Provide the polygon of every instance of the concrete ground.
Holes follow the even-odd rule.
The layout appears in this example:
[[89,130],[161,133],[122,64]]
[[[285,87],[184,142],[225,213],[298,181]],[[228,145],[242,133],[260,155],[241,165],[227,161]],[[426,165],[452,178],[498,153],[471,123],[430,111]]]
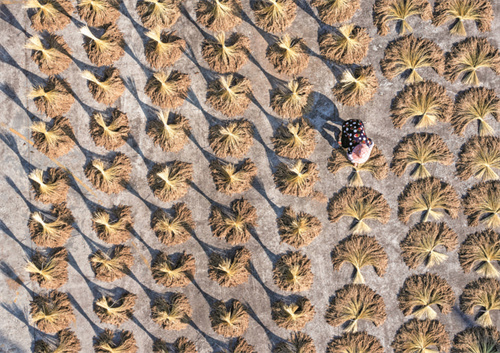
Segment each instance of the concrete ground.
[[[313,339],[318,352],[324,352],[329,341],[343,331],[327,324],[324,317],[330,297],[341,287],[350,282],[351,269],[347,266],[340,272],[334,272],[330,262],[330,252],[337,243],[348,235],[349,222],[345,220],[333,225],[327,219],[326,204],[282,195],[274,186],[272,174],[280,159],[272,151],[271,136],[281,121],[269,108],[269,91],[275,84],[288,78],[278,75],[264,55],[272,36],[255,27],[248,1],[244,1],[245,21],[235,29],[251,38],[252,58],[239,72],[252,82],[255,99],[244,116],[256,125],[255,141],[248,155],[258,166],[258,177],[253,188],[243,194],[258,210],[258,225],[255,236],[246,245],[252,252],[253,274],[247,283],[235,288],[222,288],[207,277],[208,254],[229,247],[224,241],[214,238],[208,225],[209,208],[212,203],[227,205],[235,198],[217,192],[207,169],[213,156],[208,143],[208,126],[225,118],[205,104],[207,80],[215,76],[201,57],[201,42],[206,31],[194,22],[195,0],[186,1],[182,16],[173,28],[188,42],[190,51],[175,64],[175,68],[190,74],[192,82],[190,96],[178,111],[190,119],[193,130],[192,139],[180,153],[163,153],[145,133],[146,121],[154,117],[155,108],[142,90],[150,73],[144,57],[144,30],[136,13],[134,1],[124,0],[118,25],[125,35],[126,55],[116,63],[128,87],[116,106],[128,114],[131,124],[131,138],[120,150],[134,161],[129,189],[114,197],[94,190],[84,175],[83,167],[89,159],[109,154],[103,149],[95,146],[88,132],[89,116],[93,110],[106,108],[94,102],[79,71],[92,66],[82,47],[82,38],[77,29],[81,24],[76,14],[72,23],[60,33],[74,52],[75,62],[61,75],[68,80],[77,96],[77,100],[67,115],[75,131],[79,145],[58,160],[85,184],[73,181],[67,202],[76,219],[75,230],[67,245],[70,256],[69,281],[60,289],[70,294],[77,319],[71,326],[81,340],[82,352],[92,352],[92,338],[109,326],[100,323],[92,308],[95,297],[110,290],[126,289],[139,297],[133,319],[121,327],[134,332],[140,352],[149,352],[154,338],[162,338],[170,342],[182,334],[193,340],[201,353],[226,349],[228,341],[211,330],[208,305],[217,299],[239,299],[247,305],[251,314],[249,328],[244,336],[259,352],[270,352],[275,344],[287,338],[289,333],[275,325],[271,318],[270,302],[290,294],[278,289],[272,279],[272,267],[278,256],[292,248],[279,242],[276,220],[286,206],[312,213],[322,221],[322,234],[302,251],[312,260],[314,286],[304,293],[316,307],[316,317],[304,329]],[[13,129],[25,136],[30,136],[30,122],[36,118],[49,120],[37,112],[33,102],[25,95],[44,78],[23,47],[29,35],[34,33],[22,4],[0,5],[0,100],[2,109],[0,154],[2,163],[0,189],[2,200],[0,207],[1,229],[1,297],[0,352],[28,352],[42,335],[33,325],[28,314],[30,297],[41,288],[30,282],[24,267],[28,255],[35,247],[29,237],[27,223],[30,212],[48,207],[34,200],[27,176],[33,168],[55,167],[54,163],[9,129]],[[358,118],[365,122],[368,135],[375,141],[390,161],[393,149],[403,136],[416,131],[410,123],[399,130],[394,129],[389,116],[390,102],[405,85],[400,77],[390,82],[382,76],[379,64],[387,44],[397,36],[394,30],[386,37],[378,36],[372,22],[372,0],[361,0],[362,5],[353,18],[353,23],[367,27],[373,39],[363,64],[374,64],[380,84],[379,90],[373,100],[364,106],[351,108],[336,103],[330,92],[341,69],[319,58],[318,34],[325,29],[308,2],[300,0],[296,19],[288,32],[302,36],[312,51],[309,67],[302,73],[315,85],[315,109],[308,115],[317,129],[317,147],[310,160],[318,164],[321,179],[316,187],[330,197],[346,183],[347,169],[334,176],[326,171],[327,161],[343,120]],[[410,180],[408,173],[399,179],[392,173],[384,180],[378,181],[364,175],[365,184],[381,191],[391,206],[391,219],[387,224],[371,223],[374,234],[390,257],[386,275],[379,279],[371,269],[364,271],[367,284],[381,295],[385,301],[388,318],[380,328],[363,322],[359,328],[378,337],[388,352],[395,333],[405,320],[397,304],[397,293],[406,277],[424,270],[410,271],[402,261],[399,244],[412,224],[404,225],[397,219],[397,197]],[[192,211],[196,222],[196,234],[187,242],[169,249],[158,241],[150,227],[150,216],[156,207],[170,208],[171,203],[163,203],[154,197],[146,181],[146,174],[154,163],[170,161],[176,159],[194,163],[193,186],[183,200]],[[180,290],[188,296],[193,308],[193,323],[183,332],[169,332],[161,329],[150,319],[150,300],[167,290],[155,283],[148,267],[151,257],[160,250],[176,253],[184,250],[195,255],[197,268],[194,282]],[[93,250],[109,247],[97,238],[91,227],[91,213],[99,203],[108,207],[118,203],[131,204],[135,221],[135,237],[129,241],[135,258],[132,275],[109,284],[95,280],[87,258]],[[453,288],[458,299],[465,285],[478,276],[462,272],[455,249],[444,264],[431,269],[445,278]],[[461,38],[450,36],[446,26],[437,28],[412,17],[410,21],[416,35],[432,39],[446,52]],[[456,156],[460,147],[476,131],[468,128],[466,137],[453,136],[450,124],[439,124],[426,130],[441,135]],[[437,315],[452,337],[473,322],[455,306],[449,315]],[[453,185],[461,196],[475,181],[460,182],[454,175],[455,166],[430,166],[430,173]],[[473,24],[466,24],[468,34],[488,37],[494,45],[500,46],[500,21],[496,19],[491,32],[482,35]],[[423,70],[423,77],[444,84],[452,97],[465,88],[461,83],[451,84],[431,70]],[[468,227],[462,214],[455,221],[446,216],[445,221],[458,233],[460,242],[474,229]],[[500,88],[500,78],[485,70],[478,73],[487,88]],[[500,14],[500,2],[493,1],[497,18]]]

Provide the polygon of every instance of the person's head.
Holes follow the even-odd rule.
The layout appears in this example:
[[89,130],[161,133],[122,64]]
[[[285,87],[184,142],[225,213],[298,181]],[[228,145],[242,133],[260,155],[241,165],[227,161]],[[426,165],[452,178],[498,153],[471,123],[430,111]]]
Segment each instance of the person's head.
[[369,159],[371,151],[370,147],[364,142],[362,142],[356,146],[353,150],[352,155],[352,162],[360,164],[364,163]]

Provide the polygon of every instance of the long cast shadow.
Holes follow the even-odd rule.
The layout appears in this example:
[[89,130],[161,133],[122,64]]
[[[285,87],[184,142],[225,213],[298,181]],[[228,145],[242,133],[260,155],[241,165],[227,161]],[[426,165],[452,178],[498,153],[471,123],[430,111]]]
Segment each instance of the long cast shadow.
[[28,294],[29,294],[32,298],[35,294],[36,293],[29,288],[27,286],[15,272],[15,270],[8,264],[4,261],[0,261],[0,272],[13,281],[17,284],[24,288]]
[[18,70],[28,79],[33,86],[39,86],[44,84],[45,80],[41,77],[21,67],[14,59],[5,48],[5,47],[0,45],[0,61],[4,62],[4,63],[9,65]]
[[263,328],[269,341],[272,345],[274,344],[282,341],[282,339],[267,328],[257,315],[250,305],[249,303],[245,303],[248,312],[250,316],[257,324]]
[[0,221],[0,230],[3,232],[17,243],[23,250],[26,256],[29,256],[32,252],[31,248],[20,241],[10,229],[4,222],[1,218]]
[[12,87],[5,83],[0,83],[0,91],[1,91],[11,100],[24,111],[29,118],[33,121],[34,120],[36,116],[32,112],[28,110]]
[[0,19],[1,19],[20,31],[21,32],[23,32],[26,37],[27,37],[31,36],[29,34],[19,22],[9,9],[7,7],[5,4],[1,4],[0,7]]
[[224,350],[227,346],[224,342],[217,339],[207,334],[196,325],[192,319],[190,322],[190,326],[203,337],[213,350],[215,352],[219,352],[220,350],[224,351]]
[[98,335],[101,330],[90,318],[85,311],[76,300],[71,293],[67,292],[66,294],[67,294],[73,306],[82,316],[89,324],[96,335]]
[[18,158],[21,164],[21,165],[25,172],[26,176],[27,176],[35,169],[36,169],[34,165],[29,162],[28,160],[23,157],[18,148],[18,146],[15,138],[9,133],[0,133],[0,140],[4,142],[14,153]]

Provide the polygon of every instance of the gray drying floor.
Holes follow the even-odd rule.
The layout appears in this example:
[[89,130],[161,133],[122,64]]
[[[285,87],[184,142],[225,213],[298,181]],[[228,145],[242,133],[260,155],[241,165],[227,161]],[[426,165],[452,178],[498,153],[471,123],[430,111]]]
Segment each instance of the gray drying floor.
[[[116,63],[128,87],[116,106],[128,114],[131,124],[131,138],[120,150],[132,159],[133,165],[130,188],[116,196],[108,196],[98,191],[91,192],[73,180],[67,203],[76,218],[75,231],[66,246],[70,254],[69,281],[60,290],[70,294],[77,319],[71,326],[81,341],[83,352],[92,352],[92,338],[109,325],[101,324],[92,309],[94,298],[107,290],[124,288],[138,296],[134,318],[121,327],[133,331],[141,352],[149,352],[154,338],[162,338],[170,342],[182,334],[193,340],[201,353],[216,351],[227,347],[227,340],[212,331],[209,320],[209,306],[212,300],[238,298],[250,308],[251,316],[249,328],[243,337],[260,352],[269,352],[276,343],[288,337],[288,332],[277,327],[271,319],[271,301],[290,294],[278,289],[272,279],[273,262],[291,247],[279,243],[276,220],[286,206],[309,212],[321,219],[323,230],[319,237],[302,250],[312,261],[314,284],[311,290],[301,293],[309,298],[316,307],[316,317],[304,329],[314,340],[318,352],[324,352],[329,340],[343,331],[327,324],[324,316],[330,297],[340,288],[351,281],[351,269],[346,265],[341,272],[333,272],[329,253],[337,243],[348,235],[349,222],[345,220],[333,225],[327,219],[326,204],[282,195],[274,186],[272,174],[280,159],[272,151],[271,137],[281,121],[269,108],[269,90],[286,76],[279,76],[265,57],[265,51],[272,36],[255,27],[248,1],[243,1],[247,19],[235,29],[251,38],[252,58],[239,72],[251,80],[256,100],[243,115],[256,125],[255,141],[248,155],[258,166],[258,177],[254,188],[243,194],[258,210],[257,236],[251,238],[246,246],[251,250],[254,272],[247,283],[235,288],[224,289],[207,277],[208,255],[213,251],[230,247],[223,241],[213,237],[208,224],[210,205],[216,203],[227,205],[235,198],[217,193],[207,167],[213,155],[207,141],[209,126],[224,117],[205,104],[206,84],[215,74],[209,71],[200,53],[204,30],[194,22],[194,0],[186,0],[184,13],[174,27],[190,46],[195,57],[183,56],[174,67],[189,74],[192,81],[191,93],[179,112],[188,117],[193,128],[193,137],[182,151],[176,154],[162,152],[145,133],[146,121],[153,118],[155,109],[142,90],[150,73],[144,57],[144,30],[136,13],[134,0],[124,0],[118,25],[125,35],[126,55]],[[49,208],[34,201],[27,176],[32,169],[54,167],[54,163],[7,128],[12,128],[25,136],[30,136],[30,120],[33,115],[41,117],[27,94],[43,77],[23,46],[32,29],[22,4],[0,5],[0,92],[2,130],[0,148],[1,163],[1,265],[0,352],[28,352],[40,334],[31,324],[28,312],[31,295],[41,290],[30,282],[24,267],[27,256],[34,247],[29,237],[27,223],[30,211]],[[390,82],[382,76],[379,63],[387,44],[397,36],[394,30],[386,37],[378,36],[372,22],[372,0],[362,0],[362,6],[353,17],[353,23],[367,27],[373,40],[363,64],[374,64],[380,86],[375,98],[365,106],[350,108],[337,104],[330,93],[339,70],[319,57],[318,32],[324,29],[307,1],[300,1],[297,18],[288,32],[302,36],[312,51],[309,66],[302,74],[315,85],[315,109],[308,115],[317,130],[317,147],[310,160],[319,165],[321,181],[316,186],[329,197],[346,183],[347,169],[334,176],[327,171],[326,165],[343,120],[358,118],[364,120],[368,134],[379,146],[389,161],[394,147],[403,136],[416,130],[410,123],[400,130],[394,129],[389,116],[390,102],[405,85],[400,77]],[[407,173],[399,179],[392,173],[384,180],[379,181],[364,175],[365,184],[383,193],[391,207],[391,219],[387,224],[373,223],[373,233],[389,255],[387,274],[379,279],[371,269],[364,270],[367,284],[383,296],[389,317],[380,328],[363,322],[359,328],[376,336],[389,351],[395,333],[405,320],[397,304],[397,293],[406,277],[419,271],[410,271],[401,259],[399,244],[415,219],[407,226],[397,219],[397,197],[410,179]],[[196,234],[187,242],[169,249],[158,241],[149,224],[152,211],[157,207],[169,208],[171,204],[163,203],[154,197],[146,181],[146,174],[154,163],[175,160],[191,162],[194,166],[194,185],[183,199],[192,211],[196,222]],[[187,295],[193,308],[193,323],[183,332],[169,332],[163,330],[150,319],[150,299],[166,289],[154,282],[148,267],[152,257],[159,249],[172,253],[185,250],[196,257],[195,282],[180,290]],[[133,206],[136,236],[126,243],[132,247],[135,260],[131,275],[111,283],[96,282],[87,257],[97,248],[106,248],[91,229],[91,213],[98,203],[108,206],[121,203]],[[93,100],[79,71],[91,66],[82,47],[82,38],[77,29],[80,23],[76,14],[74,21],[61,32],[77,60],[61,75],[68,80],[79,99],[67,114],[78,138],[78,146],[57,160],[91,189],[82,167],[89,159],[108,154],[104,149],[96,147],[88,133],[89,115],[93,109],[105,108]],[[446,262],[431,269],[449,282],[458,297],[467,283],[477,277],[473,274],[463,274],[455,250]],[[462,38],[450,36],[446,26],[437,27],[413,17],[410,21],[416,35],[432,39],[445,51]],[[431,173],[454,186],[462,196],[474,181],[461,182],[454,176],[455,166],[430,166]],[[452,336],[472,323],[455,305],[453,312],[438,317]],[[425,131],[439,133],[456,155],[460,147],[474,131],[469,127],[466,138],[453,135],[449,124],[439,124]],[[459,83],[451,84],[431,70],[423,70],[423,76],[445,85],[451,97],[467,87]],[[462,213],[455,221],[446,216],[445,220],[459,235],[459,242],[476,229],[468,228]],[[480,34],[474,25],[467,25],[467,34],[487,36],[495,46],[499,45],[500,21],[496,20],[490,33]],[[489,71],[478,74],[486,87],[500,88],[500,79]],[[494,0],[495,14],[500,17],[500,4]]]

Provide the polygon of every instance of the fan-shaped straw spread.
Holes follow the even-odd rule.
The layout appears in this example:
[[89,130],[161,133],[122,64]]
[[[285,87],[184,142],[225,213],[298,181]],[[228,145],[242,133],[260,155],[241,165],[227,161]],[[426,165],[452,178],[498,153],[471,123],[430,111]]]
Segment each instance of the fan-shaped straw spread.
[[291,0],[257,0],[253,5],[252,9],[253,9],[257,26],[261,27],[265,31],[274,33],[281,32],[290,26],[295,19],[297,8],[295,1]]
[[68,329],[60,330],[56,335],[57,339],[57,342],[41,340],[37,340],[34,345],[33,349],[34,353],[51,353],[56,352],[73,353],[77,353],[81,351],[81,345],[80,341],[74,332]]
[[380,149],[375,144],[369,158],[365,163],[358,164],[356,167],[347,157],[346,150],[340,147],[332,150],[332,154],[328,161],[327,168],[330,173],[335,174],[344,168],[352,168],[352,172],[348,179],[349,186],[363,186],[363,182],[360,175],[362,171],[370,172],[373,177],[378,180],[384,179],[388,176],[389,167],[385,157]]
[[312,0],[310,4],[318,9],[318,13],[320,20],[329,25],[333,25],[337,23],[347,21],[353,17],[355,12],[359,9],[360,5],[360,0]]
[[345,325],[345,332],[356,332],[358,328],[358,324],[360,320],[370,321],[377,327],[383,324],[387,317],[385,308],[385,304],[381,296],[369,287],[363,284],[349,284],[336,291],[335,296],[331,299],[330,304],[326,312],[325,317],[327,323],[333,326]]
[[318,192],[314,190],[314,185],[319,179],[319,171],[317,166],[315,163],[306,161],[298,160],[293,165],[288,165],[282,162],[278,166],[273,176],[274,181],[278,189],[282,194],[300,197],[310,197],[315,198]]
[[218,32],[219,31],[229,31],[242,22],[242,6],[240,0],[201,0],[197,2],[195,11],[197,20],[198,22],[212,31]]
[[440,26],[445,24],[451,20],[454,22],[450,28],[450,33],[459,35],[466,36],[464,21],[468,20],[475,21],[478,29],[482,32],[486,32],[491,30],[491,23],[494,17],[494,13],[491,2],[488,0],[438,0],[435,2],[434,13],[434,18],[433,25]]
[[124,242],[129,239],[131,235],[130,233],[134,222],[131,213],[131,206],[126,206],[121,204],[115,207],[109,212],[102,208],[98,208],[92,215],[92,227],[100,239],[110,244],[119,244]]
[[105,116],[97,111],[93,113],[90,120],[90,133],[96,145],[101,146],[109,150],[115,150],[124,145],[129,137],[130,131],[129,121],[127,115],[116,108],[114,108],[109,116]]
[[108,24],[115,23],[121,15],[120,10],[120,0],[79,0],[77,4],[77,10],[79,15],[82,20],[86,22],[89,26],[96,27],[100,27]]
[[89,81],[87,83],[90,92],[95,100],[100,103],[110,106],[123,94],[125,87],[123,80],[120,76],[120,71],[114,67],[107,67],[102,76],[96,75],[89,71],[83,71],[82,76]]
[[453,101],[448,95],[444,86],[428,80],[423,81],[411,84],[404,87],[397,95],[394,99],[391,105],[391,118],[395,128],[401,128],[408,120],[412,119],[415,123],[415,128],[422,128],[435,125],[439,122],[449,122],[453,109]]
[[500,273],[495,264],[499,265],[500,259],[500,238],[499,234],[491,230],[485,230],[485,231],[473,233],[468,235],[465,241],[461,244],[458,255],[460,264],[464,271],[464,272],[468,273],[473,270],[480,275],[488,277],[500,277]]
[[224,239],[231,244],[246,243],[249,239],[251,235],[251,229],[257,227],[257,210],[246,200],[242,198],[233,201],[231,204],[231,213],[214,205],[212,207],[209,222],[213,235],[218,238]]
[[151,263],[152,276],[158,284],[162,285],[168,288],[175,287],[185,287],[193,280],[196,270],[195,259],[192,254],[186,254],[185,252],[176,254],[168,255],[164,252],[160,252]]
[[379,84],[373,66],[369,65],[370,66],[358,66],[352,72],[350,69],[346,69],[343,73],[341,78],[333,88],[332,92],[337,100],[342,104],[348,106],[364,105],[372,99],[377,91]]
[[278,127],[272,140],[276,154],[282,157],[293,159],[307,158],[312,154],[316,146],[315,136],[316,138],[316,131],[309,120],[305,118],[300,118],[290,122],[286,125],[282,125]]
[[497,172],[500,168],[500,138],[493,136],[474,136],[467,141],[462,147],[458,159],[456,163],[457,175],[461,180],[466,180],[473,177],[483,181],[494,180],[499,179]]
[[153,303],[151,307],[151,314],[153,321],[166,330],[174,330],[176,331],[185,329],[191,320],[192,313],[192,309],[188,299],[183,293],[172,293],[165,297],[158,297]]
[[314,102],[313,86],[306,77],[298,77],[289,81],[286,87],[281,87],[279,86],[271,91],[270,104],[271,107],[280,117],[289,119],[301,117],[310,111]]
[[108,282],[112,282],[123,277],[129,273],[134,261],[130,247],[122,245],[118,245],[106,252],[98,250],[91,255],[89,259],[90,261],[91,267],[95,274],[97,280]]
[[166,165],[155,164],[148,174],[148,183],[154,194],[157,198],[164,202],[174,201],[183,197],[189,190],[193,176],[193,167],[191,163],[179,161],[168,162]]
[[332,341],[328,345],[326,353],[345,353],[349,352],[364,353],[383,353],[384,349],[379,340],[374,336],[370,335],[365,332],[357,332],[355,333],[347,332],[340,336],[334,337]]
[[463,199],[464,213],[467,217],[468,225],[474,227],[483,224],[488,228],[496,228],[500,227],[500,181],[489,181],[476,184],[474,186],[467,190],[467,193]]
[[398,198],[398,217],[403,224],[407,224],[412,214],[422,212],[423,221],[426,222],[430,217],[436,220],[441,219],[444,215],[440,209],[446,212],[453,219],[457,218],[460,207],[460,200],[454,188],[450,185],[434,177],[429,177],[414,181],[408,184]]
[[266,53],[267,59],[271,62],[278,73],[292,76],[296,76],[306,68],[307,68],[309,61],[308,49],[305,40],[299,37],[293,37],[288,34],[285,34],[267,48]]
[[[480,325],[486,327],[494,325],[491,315],[491,311],[500,311],[500,283],[497,279],[489,278],[481,278],[467,284],[460,298],[460,308],[466,315],[473,315],[477,307],[479,309],[475,318],[476,322]],[[496,336],[498,342],[500,345],[500,336],[497,332]]]
[[209,134],[208,138],[210,146],[216,156],[220,158],[230,157],[241,158],[248,152],[253,143],[253,137],[254,129],[252,124],[247,119],[240,119],[238,120],[234,120],[222,122],[221,124],[211,126],[209,129]]
[[63,115],[69,111],[75,100],[73,96],[73,93],[69,84],[66,80],[57,76],[50,76],[44,86],[40,86],[34,87],[32,91],[28,95],[28,97],[33,99],[37,110],[51,118]]
[[68,294],[57,291],[51,291],[46,294],[35,294],[32,301],[30,303],[30,314],[33,321],[38,329],[46,333],[55,333],[68,328],[71,322],[75,321],[75,317]]
[[67,207],[65,202],[53,205],[49,217],[43,215],[39,212],[35,212],[31,214],[28,224],[31,240],[37,245],[43,247],[48,247],[52,248],[64,246],[67,241],[70,237],[73,229],[72,225],[74,221],[74,218],[71,211]]
[[252,187],[252,183],[257,174],[257,168],[254,162],[249,159],[246,159],[237,164],[229,163],[218,160],[212,161],[209,166],[216,189],[220,192],[229,195],[236,193],[241,193],[247,191]]
[[137,12],[140,17],[141,21],[145,27],[150,29],[159,28],[169,28],[175,24],[180,16],[181,15],[180,6],[181,1],[177,0],[142,0],[137,2],[136,9]]
[[210,255],[208,267],[208,277],[223,287],[234,287],[247,282],[250,274],[250,261],[251,255],[250,251],[243,247],[238,247],[230,250],[223,255],[216,253]]
[[280,243],[285,243],[296,248],[300,248],[309,245],[320,233],[322,229],[322,225],[318,218],[305,212],[300,212],[296,213],[291,207],[286,207],[284,210],[282,215],[277,219],[279,235],[281,240]]
[[299,331],[303,329],[307,323],[313,319],[315,314],[315,310],[309,299],[305,297],[299,297],[297,298],[284,301],[282,300],[277,301],[272,304],[272,318],[276,325],[282,328],[294,331]]
[[36,35],[29,38],[25,46],[27,49],[31,49],[31,58],[38,66],[41,72],[47,75],[56,75],[67,69],[72,61],[71,58],[72,51],[71,49],[64,40],[62,36],[61,36],[51,34],[44,39],[46,45],[42,43],[42,39]]
[[153,140],[154,144],[160,147],[164,152],[179,152],[185,146],[189,139],[191,132],[191,128],[188,118],[176,113],[171,113],[168,111],[159,111],[157,114],[157,120],[153,120],[148,122],[146,131],[149,137]]
[[130,331],[113,331],[109,329],[105,329],[100,335],[95,338],[93,346],[95,353],[136,353],[138,349],[133,333]]
[[129,292],[125,292],[116,299],[110,296],[102,296],[94,302],[94,311],[101,321],[103,323],[119,326],[132,318],[134,311],[134,307],[136,302],[137,296]]
[[373,21],[377,28],[377,33],[384,36],[388,34],[390,30],[388,23],[392,21],[397,21],[396,30],[399,26],[398,34],[404,34],[407,30],[412,33],[412,28],[407,21],[411,16],[419,16],[424,22],[433,18],[432,12],[432,8],[428,0],[377,0],[374,5],[373,10]]
[[214,39],[207,38],[203,40],[201,53],[203,58],[208,64],[211,69],[219,73],[231,73],[239,71],[242,66],[246,64],[250,50],[250,39],[247,37],[239,33],[232,33],[227,40],[224,32],[220,32]]
[[312,339],[308,334],[301,332],[292,332],[289,339],[287,341],[281,342],[274,347],[272,352],[275,353],[301,353],[299,352],[315,353],[317,352],[314,343]]
[[159,208],[153,213],[152,222],[152,227],[160,242],[168,246],[174,246],[185,242],[191,237],[191,233],[195,227],[195,223],[193,219],[191,210],[183,203],[175,203],[172,207],[173,212],[168,213]]
[[71,16],[75,9],[71,1],[67,0],[28,0],[23,7],[28,9],[28,16],[31,22],[31,27],[36,31],[41,32],[45,30],[51,33],[64,28],[71,22]]
[[449,252],[453,251],[458,245],[458,237],[456,233],[444,223],[439,223],[425,222],[417,224],[410,229],[406,237],[400,242],[401,255],[408,268],[415,269],[420,265],[424,265],[428,268],[443,262],[449,257],[439,250],[442,248]]
[[415,70],[426,67],[431,68],[440,75],[444,74],[445,60],[443,51],[434,41],[424,38],[416,37],[411,34],[392,41],[385,50],[384,57],[380,63],[383,75],[390,80],[399,75],[407,75],[406,80],[407,83],[422,81],[422,76]]
[[363,234],[372,230],[366,223],[367,219],[374,219],[384,224],[388,222],[390,217],[390,208],[383,195],[374,189],[362,186],[363,187],[344,187],[331,198],[327,208],[329,220],[335,223],[339,221],[342,217],[352,217],[356,223],[351,226],[351,231],[355,234]]
[[66,154],[74,147],[75,143],[74,141],[75,137],[69,121],[66,117],[59,116],[59,117],[54,118],[52,126],[49,129],[46,123],[40,121],[35,123],[31,127],[31,133],[35,148],[50,158],[57,158]]
[[66,201],[68,189],[69,189],[69,177],[65,170],[61,168],[48,168],[45,174],[43,170],[37,169],[30,173],[28,177],[31,183],[32,189],[35,194],[35,200],[44,203],[58,204]]
[[114,193],[118,193],[124,190],[129,180],[132,167],[130,159],[125,155],[118,152],[111,162],[103,161],[99,159],[94,160],[88,163],[84,171],[86,176],[96,189],[108,194]]
[[191,82],[190,75],[174,70],[167,73],[162,71],[154,73],[148,80],[144,89],[146,94],[154,104],[164,109],[173,109],[181,106],[187,97]]
[[176,31],[165,31],[157,28],[145,33],[150,38],[145,46],[145,54],[146,60],[153,69],[162,69],[171,66],[181,57],[186,45],[186,41],[178,36]]
[[451,342],[448,333],[445,329],[445,326],[436,320],[422,320],[412,319],[401,326],[397,332],[394,340],[391,345],[395,353],[413,353],[417,351],[440,352],[445,352],[449,351]]
[[367,54],[369,46],[372,40],[366,28],[357,26],[353,24],[347,24],[338,28],[336,32],[329,32],[320,36],[318,41],[321,55],[322,55],[327,59],[342,64],[359,64]]
[[454,339],[452,351],[454,353],[462,353],[477,352],[481,353],[496,352],[500,350],[500,333],[496,327],[470,327],[458,333]]
[[454,156],[447,146],[443,139],[438,134],[422,133],[416,133],[405,136],[398,144],[394,150],[391,166],[391,170],[399,177],[403,175],[408,167],[414,165],[414,170],[409,174],[416,179],[423,178],[431,176],[425,165],[429,163],[439,163],[445,165],[451,165],[454,160]]
[[209,318],[210,318],[212,328],[216,333],[225,337],[234,337],[241,336],[248,328],[249,315],[245,306],[240,301],[233,299],[225,303],[222,301],[215,302],[212,306]]
[[153,353],[171,353],[171,346],[174,350],[173,353],[197,353],[198,351],[194,342],[185,337],[181,336],[181,337],[177,338],[173,344],[169,344],[164,341],[160,339],[155,340],[153,347]]
[[252,93],[252,90],[250,82],[246,77],[231,74],[227,76],[222,76],[208,83],[206,98],[208,104],[228,117],[235,117],[243,114],[248,107]]
[[67,250],[64,248],[55,248],[47,253],[43,253],[37,250],[32,256],[26,266],[26,270],[29,274],[31,281],[38,283],[41,288],[52,289],[57,289],[68,281],[68,273],[67,269],[68,265]]
[[273,278],[275,283],[281,290],[295,292],[306,291],[310,289],[313,283],[314,275],[311,269],[311,264],[310,259],[299,251],[294,252],[288,252],[282,255],[276,263],[275,263],[273,271]]
[[84,42],[83,46],[90,61],[95,65],[100,66],[111,65],[118,60],[124,55],[124,43],[123,33],[121,32],[116,24],[111,24],[103,26],[104,32],[98,37],[86,26],[81,28],[80,31],[84,36]]

